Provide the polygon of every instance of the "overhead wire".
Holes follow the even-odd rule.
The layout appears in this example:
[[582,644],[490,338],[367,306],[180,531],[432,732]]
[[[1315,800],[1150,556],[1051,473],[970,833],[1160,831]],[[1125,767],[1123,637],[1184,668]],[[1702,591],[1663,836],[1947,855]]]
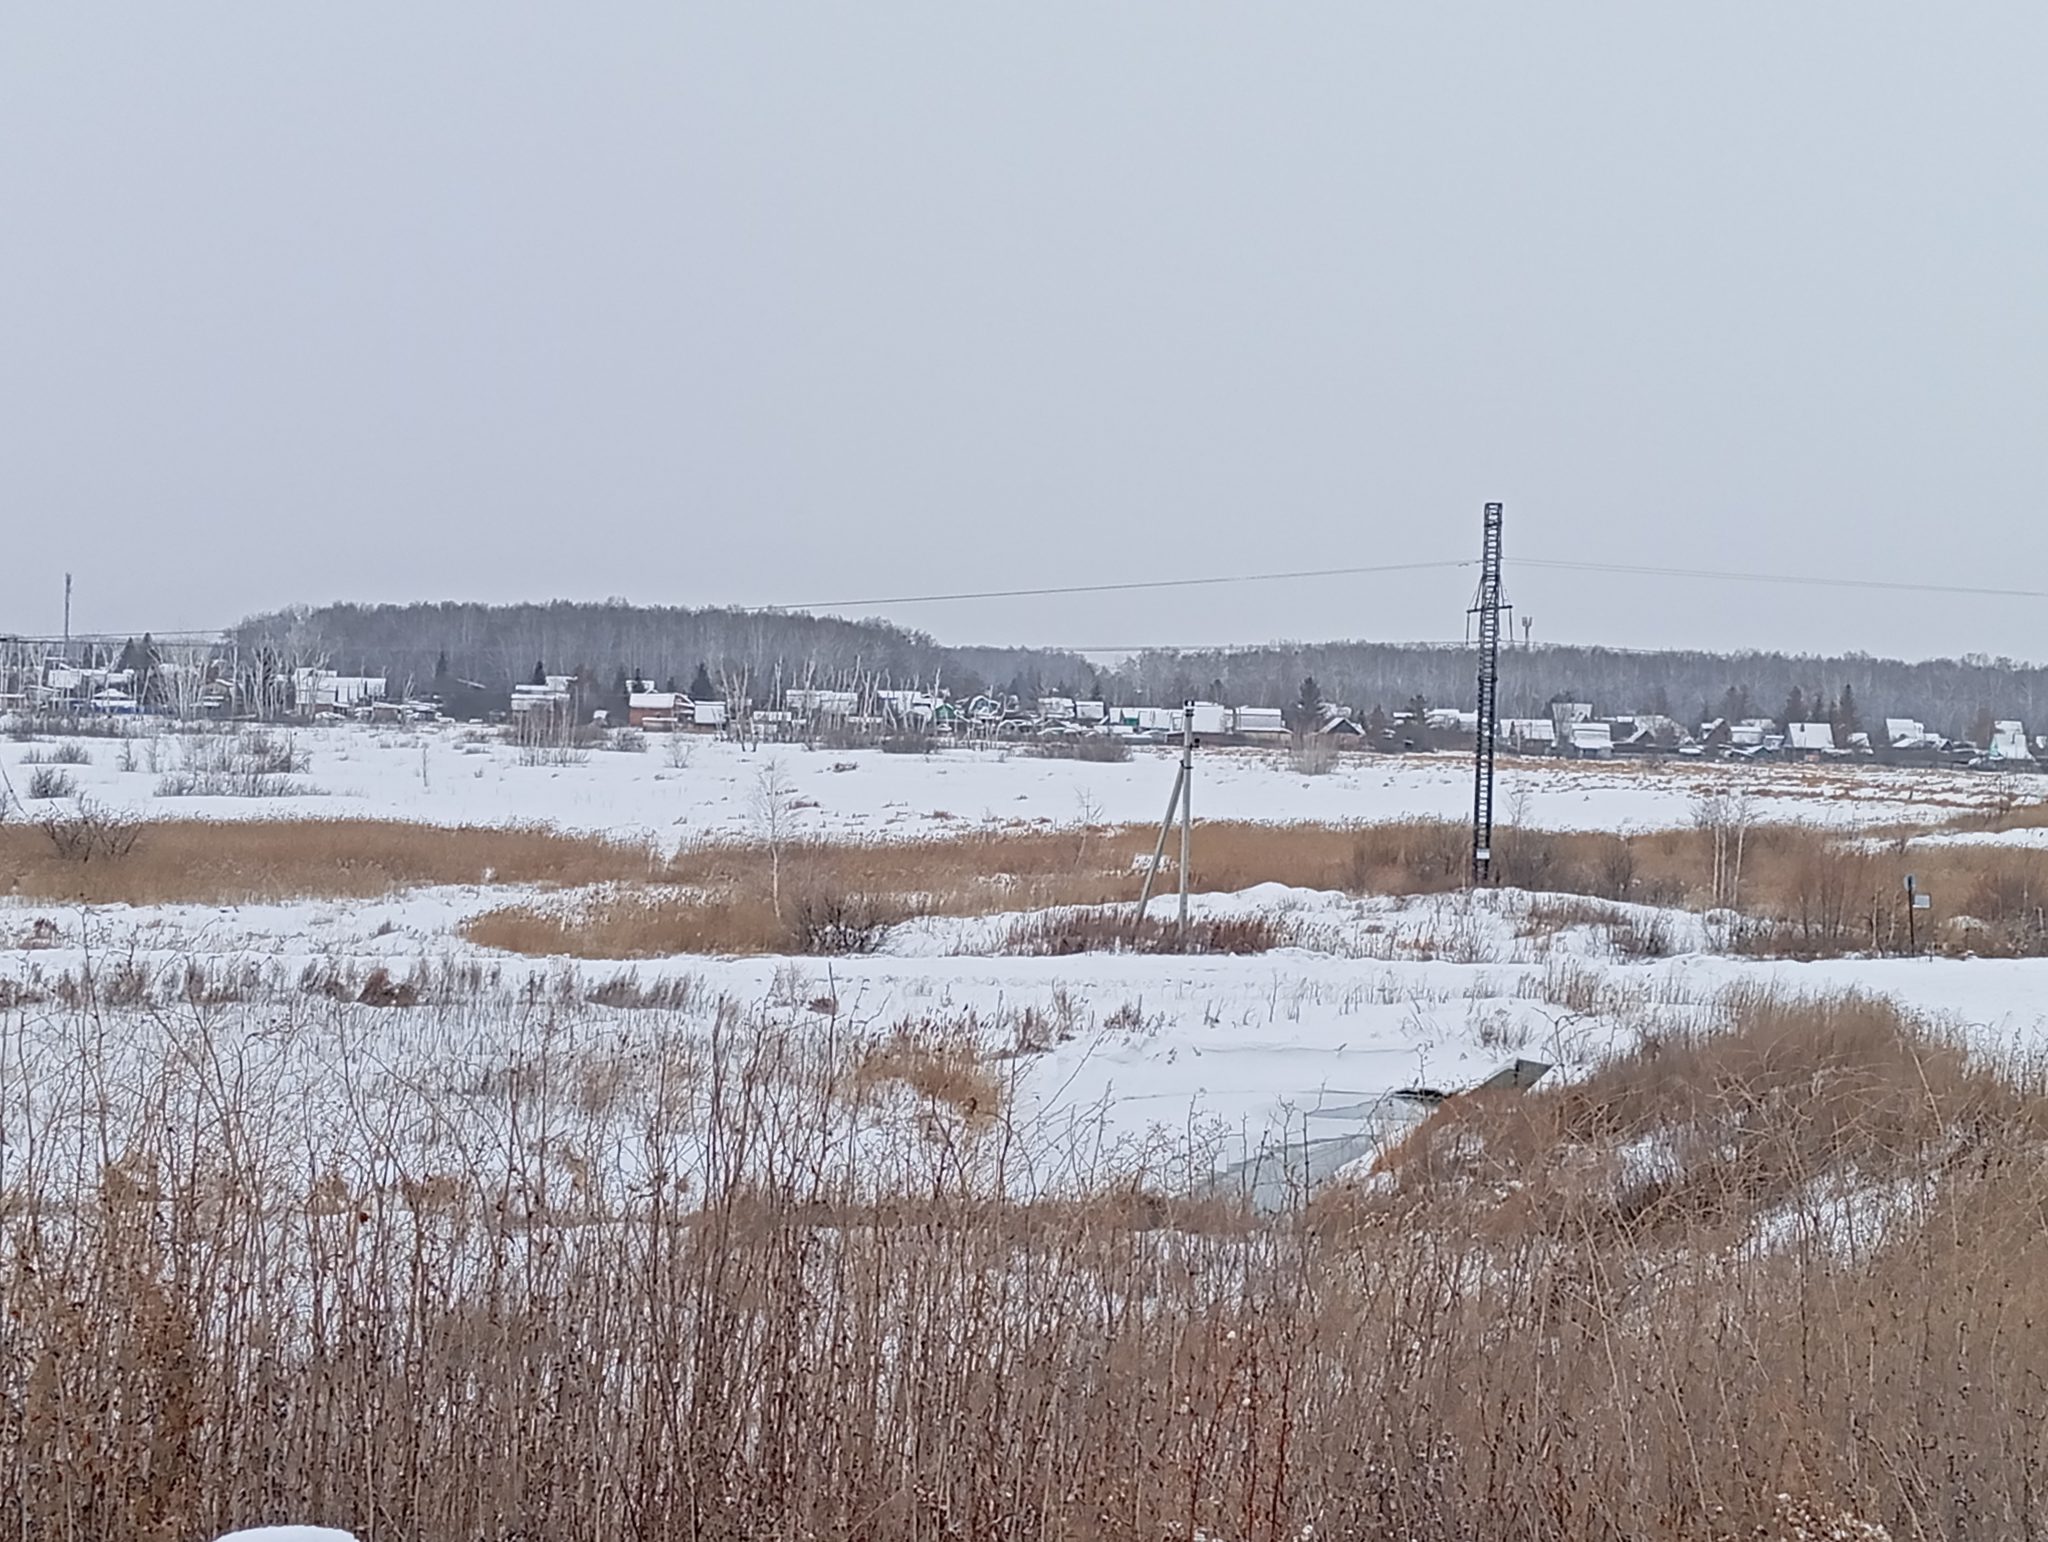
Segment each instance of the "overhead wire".
[[[1478,567],[1478,559],[1466,558],[1202,576],[876,596],[795,603],[758,608],[777,611],[821,611],[989,600],[1165,590]],[[1810,574],[1790,574],[1556,558],[1511,556],[1508,567],[1612,575],[1769,584],[1802,587],[1897,591],[1984,597],[2048,599],[2048,590]]]
[[1923,581],[1872,579],[1811,574],[1797,575],[1576,560],[1521,557],[1512,559],[1509,566],[1630,576],[1644,576],[1773,584],[1794,586],[1916,592],[1986,597],[2048,599],[2048,591],[2017,588],[1930,583]]
[[876,606],[1120,592],[1282,581],[1477,566],[1477,559],[1442,559],[1429,561],[1337,567],[1250,574],[1228,574],[1172,579],[1118,581],[1101,583],[883,597],[812,602],[766,608],[794,611],[863,608]]
[[[878,596],[735,608],[763,613],[815,612],[958,602],[1171,590],[1479,567],[1478,558],[1461,558],[1200,576]],[[1510,555],[1508,571],[1521,569],[1871,591],[1910,592],[1959,596],[2048,600],[2048,590],[1810,574],[1788,574]],[[225,635],[231,627],[212,633],[191,630],[155,633],[163,641]],[[1145,651],[1165,644],[1140,647],[1094,647],[1067,651],[1094,652]],[[51,638],[15,637],[18,642],[58,640]],[[101,641],[113,634],[90,634]],[[73,641],[89,634],[73,633]]]

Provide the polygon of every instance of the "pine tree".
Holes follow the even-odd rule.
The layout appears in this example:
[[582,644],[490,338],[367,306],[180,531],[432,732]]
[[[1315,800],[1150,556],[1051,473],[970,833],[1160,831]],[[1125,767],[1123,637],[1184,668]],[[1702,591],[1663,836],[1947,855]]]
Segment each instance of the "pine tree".
[[1797,685],[1793,686],[1781,711],[1780,725],[1789,732],[1791,724],[1808,722],[1808,708],[1804,694]]
[[1851,736],[1861,731],[1860,720],[1852,686],[1845,682],[1838,701],[1834,718],[1838,744],[1846,748]]
[[1320,686],[1313,675],[1307,675],[1301,680],[1296,700],[1289,711],[1290,726],[1296,734],[1303,735],[1316,732],[1322,725],[1324,701]]
[[437,654],[434,672],[434,677],[437,682],[447,680],[451,674],[449,659],[446,650],[442,649]]
[[700,661],[693,676],[687,693],[692,701],[711,701],[717,699],[718,693],[712,682],[705,664]]
[[535,686],[544,686],[548,683],[543,660],[537,660],[531,678],[530,683]]
[[1433,747],[1429,730],[1426,699],[1420,693],[1411,698],[1406,709],[1409,719],[1406,729],[1406,737],[1415,749],[1426,751]]

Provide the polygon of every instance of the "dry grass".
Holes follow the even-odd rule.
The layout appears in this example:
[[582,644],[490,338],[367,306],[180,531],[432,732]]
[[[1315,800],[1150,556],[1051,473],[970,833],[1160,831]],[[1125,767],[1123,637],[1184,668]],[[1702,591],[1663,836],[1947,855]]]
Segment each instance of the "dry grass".
[[1262,953],[1297,944],[1297,930],[1283,918],[1264,914],[1229,917],[1191,917],[1187,926],[1149,914],[1140,921],[1130,907],[1070,907],[1035,913],[1015,921],[997,945],[997,952],[1026,956],[1067,956],[1087,953],[1202,954],[1246,955]]
[[[314,1139],[259,1057],[279,1002],[164,1026],[186,1051],[115,1076],[97,1048],[55,1065],[0,1059],[11,1129],[32,1109],[39,1159],[9,1167],[0,1226],[0,1515],[35,1542],[182,1541],[279,1514],[315,1515],[374,1537],[1099,1539],[1414,1538],[1429,1542],[1730,1542],[1733,1538],[2039,1536],[2048,1468],[2037,1408],[2048,1370],[2048,1191],[2038,1085],[1992,1072],[1874,1003],[1747,999],[1711,1029],[1657,1045],[1578,1087],[1455,1111],[1418,1143],[1391,1190],[1275,1217],[1176,1202],[1108,1169],[1053,1197],[1034,1198],[1026,1138],[943,1021],[866,1045],[833,1020],[675,1019],[629,1062],[587,1056],[587,1016],[508,1017],[492,1063],[437,1098],[432,1140],[400,1142],[346,1065],[346,1138]],[[1876,1183],[1911,1188],[1884,1224],[1845,1242],[1828,1213]],[[1651,1134],[1679,1143],[1662,1185],[1610,1175]],[[329,1042],[371,1009],[300,996],[331,1017],[299,1024]],[[84,1013],[54,1026],[53,1044],[101,1045]]]
[[498,907],[464,921],[462,936],[481,946],[537,957],[565,956],[594,959],[634,959],[689,954],[746,954],[792,952],[795,943],[789,926],[777,917],[767,897],[730,894],[715,898],[689,889],[653,888],[602,891],[559,906],[520,904]]
[[26,899],[81,903],[214,904],[319,897],[372,897],[430,884],[539,883],[584,884],[643,879],[663,873],[663,862],[647,846],[532,827],[433,827],[398,821],[340,819],[276,821],[153,821],[135,827],[133,850],[105,860],[78,861],[63,853],[45,830],[34,823],[0,823],[0,891]]
[[867,1050],[855,1066],[852,1085],[858,1092],[872,1093],[898,1085],[922,1100],[951,1110],[976,1129],[992,1122],[1004,1112],[1005,1087],[987,1067],[974,1042],[940,1024],[903,1024],[887,1039]]
[[[1146,828],[981,828],[914,842],[787,842],[707,841],[666,859],[644,844],[537,828],[447,828],[368,820],[158,821],[135,827],[133,850],[87,863],[61,853],[51,833],[26,822],[0,823],[0,890],[32,900],[221,903],[313,896],[366,897],[424,884],[648,885],[593,899],[573,912],[514,906],[477,922],[475,940],[521,952],[626,958],[674,952],[860,952],[903,915],[973,915],[1130,902],[1156,832]],[[1920,947],[2010,956],[2048,953],[2048,871],[2038,853],[1984,845],[1874,846],[1805,826],[1757,825],[1743,834],[1740,870],[1718,873],[1713,832],[1692,827],[1639,834],[1502,830],[1494,843],[1497,882],[1534,891],[1702,910],[1731,902],[1747,921],[1732,934],[1744,951],[1799,957],[1903,951],[1908,943],[1902,877],[1910,869],[1936,901],[1919,934]],[[1469,835],[1448,820],[1350,826],[1210,822],[1197,827],[1192,885],[1199,892],[1233,892],[1267,882],[1361,895],[1453,892],[1467,881]],[[1636,956],[1656,956],[1668,941],[1650,931],[1629,944]],[[767,875],[780,870],[779,901]]]
[[1815,1183],[1842,1185],[1834,1196],[1847,1202],[1898,1181],[1936,1174],[1955,1160],[1972,1160],[1990,1130],[2019,1150],[2048,1152],[2048,1101],[1919,1025],[1886,998],[1797,998],[1751,989],[1727,996],[1705,1025],[1659,1033],[1570,1087],[1540,1095],[1457,1098],[1385,1159],[1381,1169],[1399,1180],[1372,1203],[1474,1208],[1513,1231],[1569,1225],[1632,1242],[1681,1234],[1693,1240],[1786,1207],[1817,1202]]

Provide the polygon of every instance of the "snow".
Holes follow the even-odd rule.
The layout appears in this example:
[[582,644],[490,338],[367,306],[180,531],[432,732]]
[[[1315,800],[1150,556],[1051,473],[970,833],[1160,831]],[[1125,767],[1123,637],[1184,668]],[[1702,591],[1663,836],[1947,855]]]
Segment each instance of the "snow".
[[[1174,750],[1141,748],[1124,764],[1040,758],[1017,746],[913,755],[781,745],[751,749],[708,735],[649,735],[645,752],[582,751],[568,764],[540,764],[490,731],[448,724],[406,729],[349,723],[282,731],[311,762],[293,781],[318,792],[317,797],[161,797],[158,780],[183,765],[188,743],[173,735],[138,736],[126,771],[119,741],[89,739],[92,763],[70,769],[84,794],[109,805],[171,818],[390,817],[446,824],[550,823],[568,829],[642,835],[666,842],[749,830],[753,788],[772,759],[793,784],[798,832],[843,837],[909,838],[974,825],[1156,822],[1172,783]],[[1933,823],[1960,810],[1984,807],[1995,791],[1985,778],[1967,772],[1851,766],[1751,768],[1699,762],[1577,763],[1507,758],[1500,767],[1497,803],[1501,819],[1551,829],[1655,829],[1690,824],[1702,797],[1730,792],[1748,796],[1757,819],[1811,821],[1839,827],[1902,821]],[[1300,775],[1284,751],[1222,746],[1197,752],[1196,809],[1201,818],[1344,823],[1470,814],[1470,765],[1465,755],[1343,756],[1325,776]]]
[[[1701,917],[1611,905],[1608,921],[1530,936],[1522,922],[1541,897],[1511,891],[1371,900],[1266,885],[1239,895],[1196,895],[1196,916],[1284,912],[1312,945],[1253,956],[1086,955],[1048,958],[1002,956],[993,950],[1015,918],[931,919],[900,927],[877,955],[830,959],[676,957],[630,964],[516,958],[479,949],[458,935],[463,918],[509,901],[548,902],[549,894],[513,888],[431,888],[384,901],[82,909],[0,905],[0,979],[47,992],[63,974],[114,961],[175,982],[191,959],[253,981],[255,1029],[233,1029],[232,1054],[280,1057],[274,1072],[309,1110],[305,1137],[347,1144],[359,1112],[321,1107],[366,1064],[399,1087],[477,1085],[485,1070],[532,1052],[531,1025],[516,1008],[526,980],[540,979],[551,1002],[574,973],[576,1009],[564,1022],[578,1044],[630,1059],[665,1034],[703,1035],[725,1002],[761,1021],[809,1021],[823,1002],[837,1031],[880,1039],[924,1021],[967,1025],[1006,1084],[1033,1183],[1058,1186],[1116,1166],[1178,1185],[1276,1160],[1316,1178],[1370,1152],[1404,1121],[1389,1095],[1405,1085],[1471,1086],[1518,1055],[1547,1062],[1568,1079],[1743,984],[1812,995],[1854,990],[1891,997],[1951,1027],[1988,1054],[2030,1054],[2048,1040],[2048,960],[1848,959],[1809,964],[1715,956]],[[427,1004],[397,1011],[322,1000],[295,1038],[263,1028],[265,1001],[304,1003],[303,970],[409,973],[472,965],[496,972],[484,1007]],[[687,981],[691,1005],[673,1013],[589,1005],[587,988],[623,972],[640,982]],[[55,1017],[0,1013],[16,1065],[61,1064],[70,1048]],[[1611,927],[1660,913],[1679,956],[1634,963],[1617,956]],[[175,1039],[183,1014],[136,1013],[123,1020],[140,1062]],[[479,1103],[467,1115],[486,1131],[498,1115]],[[36,919],[50,924],[27,946]]]
[[330,1528],[292,1525],[278,1525],[236,1531],[222,1536],[217,1542],[357,1542],[352,1533]]
[[[1516,893],[1364,899],[1273,886],[1194,899],[1197,916],[1284,913],[1304,945],[1254,957],[1005,957],[999,945],[1019,916],[918,920],[895,929],[878,955],[841,959],[676,957],[632,965],[491,955],[459,935],[466,918],[507,903],[575,903],[578,894],[507,886],[428,888],[379,900],[78,909],[0,900],[0,982],[33,993],[94,960],[176,978],[193,959],[256,981],[278,1001],[303,1000],[301,974],[482,966],[511,1001],[525,979],[689,981],[693,1005],[674,1016],[578,1003],[579,1021],[623,1055],[657,1032],[698,1032],[724,1001],[750,1013],[800,1017],[817,1000],[849,1031],[879,1036],[929,1018],[971,1024],[1010,1085],[1011,1105],[1050,1182],[1132,1160],[1184,1182],[1273,1162],[1315,1177],[1354,1160],[1402,1118],[1388,1096],[1403,1085],[1469,1086],[1519,1054],[1551,1063],[1567,1078],[1737,985],[1889,995],[1952,1026],[1986,1051],[2030,1054],[2047,1040],[2048,960],[1852,959],[1809,964],[1719,956],[1713,917],[1570,900],[1589,920],[1554,935],[1523,923],[1542,897]],[[1122,765],[1042,759],[1017,751],[910,755],[741,746],[696,736],[554,766],[523,765],[517,748],[449,724],[421,732],[340,725],[294,732],[324,797],[157,798],[155,773],[121,770],[120,744],[88,739],[93,764],[73,768],[91,797],[166,817],[379,816],[457,823],[532,821],[667,841],[750,830],[753,786],[771,759],[794,786],[799,831],[905,840],[974,823],[1156,820],[1173,773],[1172,751],[1141,751]],[[1634,829],[1689,823],[1701,796],[1732,791],[1750,798],[1759,818],[1932,824],[1995,793],[1969,774],[1881,769],[1505,763],[1499,805],[1532,826]],[[1220,748],[1199,754],[1196,806],[1202,818],[1345,821],[1466,814],[1470,768],[1463,757],[1344,758],[1329,776],[1299,776],[1280,753]],[[396,1011],[324,1000],[349,1028],[277,1050],[310,1108],[351,1074],[343,1056],[361,1055],[413,1085],[461,1085],[514,1052],[515,1013],[419,1007]],[[28,1010],[0,1014],[20,1065],[66,1053],[54,1021]],[[1677,956],[1642,962],[1618,945],[1616,928],[1654,920]],[[145,1012],[125,1015],[138,1056],[167,1028]],[[134,745],[172,771],[183,751],[168,738]],[[2048,831],[1931,838],[2041,844]],[[348,1138],[340,1112],[327,1133]]]

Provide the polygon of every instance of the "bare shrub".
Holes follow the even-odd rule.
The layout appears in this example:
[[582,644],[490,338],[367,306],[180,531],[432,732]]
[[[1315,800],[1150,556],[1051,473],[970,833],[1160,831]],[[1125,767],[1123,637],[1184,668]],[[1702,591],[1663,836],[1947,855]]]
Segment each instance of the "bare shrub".
[[1289,767],[1297,774],[1310,777],[1326,775],[1333,771],[1338,764],[1339,754],[1334,742],[1326,735],[1312,734],[1299,737],[1289,753]]
[[1654,912],[1629,911],[1615,917],[1609,925],[1609,935],[1618,957],[1630,961],[1645,961],[1666,958],[1676,952],[1672,924],[1668,917]]
[[37,823],[58,861],[67,864],[87,864],[97,859],[107,861],[129,857],[141,837],[142,824],[132,816],[114,811],[87,798],[80,798],[72,811],[48,810]]
[[1029,744],[1029,753],[1034,756],[1097,763],[1122,763],[1131,760],[1131,747],[1124,736],[1106,733],[1055,734]]
[[49,800],[70,798],[78,792],[78,783],[68,772],[48,766],[38,766],[33,770],[26,783],[25,799],[30,800]]
[[22,754],[21,765],[67,765],[74,766],[92,764],[91,751],[82,743],[66,740],[58,743],[48,750],[32,749]]
[[828,882],[814,882],[803,885],[792,903],[789,922],[795,951],[813,955],[857,955],[874,953],[901,912],[867,895],[851,893]]
[[[505,730],[504,738],[516,747],[516,763],[523,767],[571,767],[588,763],[590,738],[563,712],[529,711],[517,715]],[[604,732],[599,728],[595,737],[601,742]]]
[[159,797],[292,797],[314,795],[315,789],[291,778],[307,769],[309,761],[291,738],[260,729],[249,729],[230,734],[188,735],[181,744],[181,768],[161,775],[155,789]]

